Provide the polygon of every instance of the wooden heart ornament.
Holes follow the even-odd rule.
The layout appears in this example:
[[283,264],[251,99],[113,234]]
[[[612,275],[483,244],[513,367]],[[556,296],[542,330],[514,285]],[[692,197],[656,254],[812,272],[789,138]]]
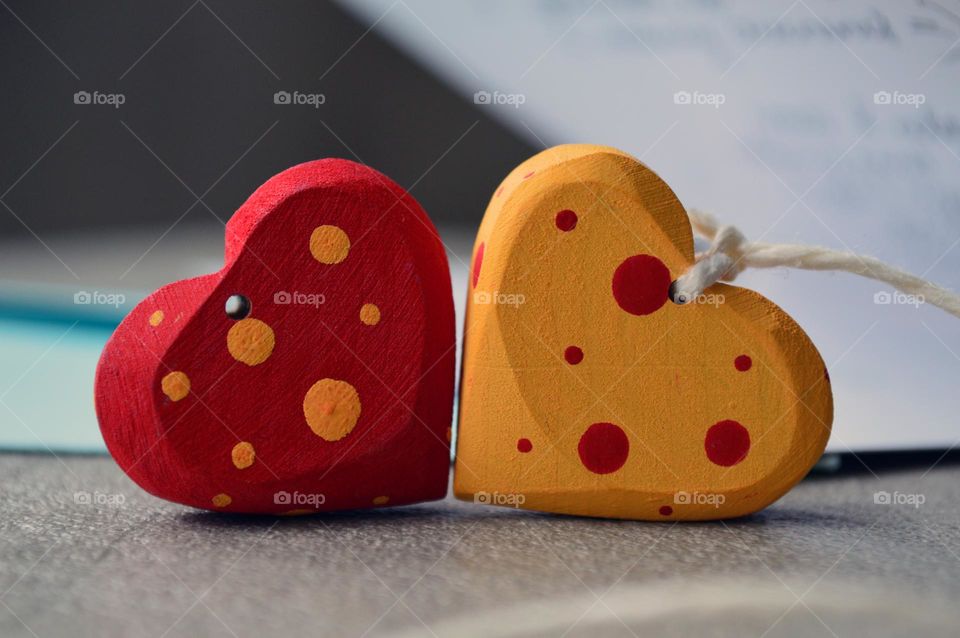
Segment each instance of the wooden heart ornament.
[[328,159],[298,165],[268,180],[227,223],[225,267],[217,273],[170,284],[151,294],[126,317],[103,350],[96,377],[96,408],[105,442],[121,468],[144,489],[159,497],[198,508],[251,513],[297,513],[404,504],[444,497],[449,472],[449,431],[453,394],[455,331],[449,273],[444,248],[433,225],[416,201],[394,182],[370,168],[346,160]]
[[717,283],[692,303],[678,305],[669,300],[670,285],[694,263],[692,231],[685,210],[670,188],[647,167],[623,152],[599,146],[567,145],[544,151],[514,169],[492,197],[476,239],[468,297],[454,492],[461,499],[561,513],[647,520],[701,520],[740,516],[759,510],[780,497],[806,474],[824,450],[832,422],[832,395],[823,361],[805,333],[784,311],[754,291]]

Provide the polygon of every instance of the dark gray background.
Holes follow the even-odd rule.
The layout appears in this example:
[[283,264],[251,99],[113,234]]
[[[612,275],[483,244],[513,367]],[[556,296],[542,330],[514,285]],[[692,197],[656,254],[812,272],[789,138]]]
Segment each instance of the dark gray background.
[[[491,192],[507,172],[535,151],[495,122],[333,4],[316,2],[182,1],[156,3],[86,2],[37,2],[5,0],[0,10],[0,82],[5,97],[0,103],[0,199],[41,237],[50,231],[145,224],[169,227],[200,195],[237,161],[236,165],[203,199],[223,221],[268,177],[296,163],[328,156],[361,159],[409,188],[437,223],[478,223]],[[323,93],[327,101],[319,108],[273,104],[277,90]],[[122,93],[127,101],[120,107],[74,104],[73,95],[78,90]],[[0,234],[28,233],[9,210],[0,210]],[[210,213],[197,204],[183,221],[199,223]],[[18,178],[69,129],[55,149],[17,184]]]

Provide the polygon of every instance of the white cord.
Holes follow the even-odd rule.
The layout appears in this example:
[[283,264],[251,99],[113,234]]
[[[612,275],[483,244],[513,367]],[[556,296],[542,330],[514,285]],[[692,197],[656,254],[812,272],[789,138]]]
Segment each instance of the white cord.
[[704,290],[718,281],[733,281],[739,273],[748,268],[770,268],[784,266],[798,269],[843,271],[887,283],[905,294],[912,295],[920,302],[930,303],[960,318],[960,296],[933,283],[886,264],[872,257],[832,250],[824,247],[756,242],[749,242],[736,227],[728,225],[721,226],[710,214],[692,209],[687,212],[695,232],[712,242],[707,251],[697,254],[695,264],[675,282],[672,294],[677,303],[687,303],[703,294]]

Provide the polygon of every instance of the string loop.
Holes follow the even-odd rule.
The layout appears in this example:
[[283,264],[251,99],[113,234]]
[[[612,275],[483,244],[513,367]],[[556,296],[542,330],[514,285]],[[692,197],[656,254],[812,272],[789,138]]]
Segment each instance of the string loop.
[[714,217],[702,211],[691,209],[688,213],[694,232],[711,241],[709,249],[697,254],[695,264],[673,284],[672,297],[678,303],[689,303],[701,295],[705,290],[718,281],[732,282],[746,268],[763,268],[788,267],[797,269],[842,271],[886,283],[905,294],[912,295],[920,301],[932,304],[960,318],[960,296],[931,282],[889,265],[873,257],[815,246],[751,242],[733,225],[720,225]]

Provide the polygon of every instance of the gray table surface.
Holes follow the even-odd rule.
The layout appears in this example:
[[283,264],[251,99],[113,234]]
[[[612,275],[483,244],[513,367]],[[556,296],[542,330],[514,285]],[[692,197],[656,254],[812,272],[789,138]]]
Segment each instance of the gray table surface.
[[[0,454],[0,636],[541,636],[689,636],[940,636],[960,633],[960,509],[960,469],[957,465],[808,479],[766,511],[736,522],[694,524],[647,523],[582,519],[479,506],[452,500],[394,509],[288,519],[217,515],[168,504],[141,492],[107,457]],[[874,494],[884,491],[895,501],[923,500],[923,504],[877,504]]]

